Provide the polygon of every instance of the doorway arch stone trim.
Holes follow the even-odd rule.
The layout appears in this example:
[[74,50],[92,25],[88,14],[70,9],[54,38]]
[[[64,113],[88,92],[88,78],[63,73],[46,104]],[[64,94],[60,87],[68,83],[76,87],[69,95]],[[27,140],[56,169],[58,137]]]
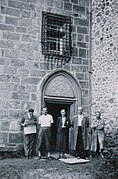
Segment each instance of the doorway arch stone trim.
[[[41,109],[45,104],[45,100],[58,101],[58,102],[61,101],[68,99],[67,101],[71,100],[70,101],[71,105],[73,103],[75,107],[74,111],[77,111],[78,106],[81,106],[82,104],[82,91],[81,86],[79,82],[77,80],[71,73],[66,70],[60,69],[56,70],[54,70],[44,76],[38,85],[37,90],[37,95],[36,104],[35,108],[38,114],[41,113]],[[73,97],[69,97],[65,96],[67,97],[51,96],[45,96],[46,87],[50,84],[50,82],[56,78],[58,77],[62,77],[66,79],[67,79],[67,82],[68,80],[71,86],[72,91],[73,90],[74,95]]]

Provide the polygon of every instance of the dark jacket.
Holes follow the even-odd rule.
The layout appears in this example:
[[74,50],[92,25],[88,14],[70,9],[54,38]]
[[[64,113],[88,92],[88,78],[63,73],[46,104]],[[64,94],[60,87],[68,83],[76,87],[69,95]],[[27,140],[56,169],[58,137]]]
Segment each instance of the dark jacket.
[[[57,129],[57,133],[61,133],[62,127],[62,117],[60,117],[62,116],[58,117],[56,125]],[[66,129],[70,128],[71,127],[70,120],[67,118],[66,118],[64,126],[66,127]]]

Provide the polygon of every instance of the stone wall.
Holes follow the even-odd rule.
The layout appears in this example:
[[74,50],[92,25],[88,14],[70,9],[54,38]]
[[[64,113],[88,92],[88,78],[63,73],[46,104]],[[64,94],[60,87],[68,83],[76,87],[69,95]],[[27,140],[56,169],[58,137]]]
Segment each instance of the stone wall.
[[82,87],[82,103],[85,110],[89,111],[90,107],[89,72],[89,65],[90,61],[89,56],[90,43],[89,38],[90,31],[89,4],[89,0],[21,0],[0,0],[0,146],[1,150],[15,150],[16,146],[22,144],[22,132],[20,132],[19,121],[21,116],[31,107],[35,107],[36,103],[37,87],[43,77],[51,71],[57,69],[58,67],[54,65],[54,66],[50,68],[52,61],[48,62],[44,60],[46,60],[42,54],[41,43],[41,35],[42,15],[42,11],[45,11],[58,14],[65,15],[72,17],[72,56],[70,60],[63,68],[67,70],[74,75]]
[[[116,135],[118,126],[118,28],[118,1],[116,0],[104,0],[100,1],[96,0],[93,0],[92,3],[92,112],[94,116],[96,110],[100,110],[104,119],[106,124],[105,129],[106,133],[106,137],[110,139],[107,142],[108,145],[114,141],[115,145],[117,145],[116,139]],[[112,136],[112,141],[111,139]]]

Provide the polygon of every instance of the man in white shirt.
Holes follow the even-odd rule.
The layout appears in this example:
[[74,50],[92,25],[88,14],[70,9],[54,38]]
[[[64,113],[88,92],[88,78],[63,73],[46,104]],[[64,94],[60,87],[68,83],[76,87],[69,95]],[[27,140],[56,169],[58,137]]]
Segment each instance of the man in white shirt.
[[48,157],[46,158],[51,159],[50,153],[51,147],[50,142],[51,144],[51,126],[53,122],[53,118],[49,113],[48,115],[47,107],[43,107],[42,111],[42,115],[40,116],[38,121],[39,127],[40,128],[39,131],[37,143],[37,147],[39,158],[40,160],[41,158],[41,152],[42,152],[46,151],[48,155]]
[[24,138],[24,145],[25,157],[28,159],[32,157],[33,151],[35,146],[36,138],[36,130],[37,122],[36,117],[32,114],[34,113],[34,109],[29,109],[28,112],[29,113],[25,115],[21,118],[21,122],[20,123],[23,130]]

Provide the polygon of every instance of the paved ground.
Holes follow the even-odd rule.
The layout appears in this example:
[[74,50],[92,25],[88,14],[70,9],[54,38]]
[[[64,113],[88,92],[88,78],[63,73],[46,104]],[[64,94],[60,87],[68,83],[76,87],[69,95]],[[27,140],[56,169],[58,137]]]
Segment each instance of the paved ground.
[[36,160],[35,158],[31,159],[19,158],[16,158],[12,159],[1,159],[0,162],[0,179],[102,179],[106,178],[108,179],[112,178],[116,179],[115,177],[111,177],[111,173],[110,175],[106,170],[105,173],[100,169],[100,164],[101,166],[103,162],[104,161],[99,158],[97,158],[91,159],[89,163],[83,164],[78,164],[72,165],[66,164],[60,161],[55,159],[51,160],[51,161],[46,159]]

